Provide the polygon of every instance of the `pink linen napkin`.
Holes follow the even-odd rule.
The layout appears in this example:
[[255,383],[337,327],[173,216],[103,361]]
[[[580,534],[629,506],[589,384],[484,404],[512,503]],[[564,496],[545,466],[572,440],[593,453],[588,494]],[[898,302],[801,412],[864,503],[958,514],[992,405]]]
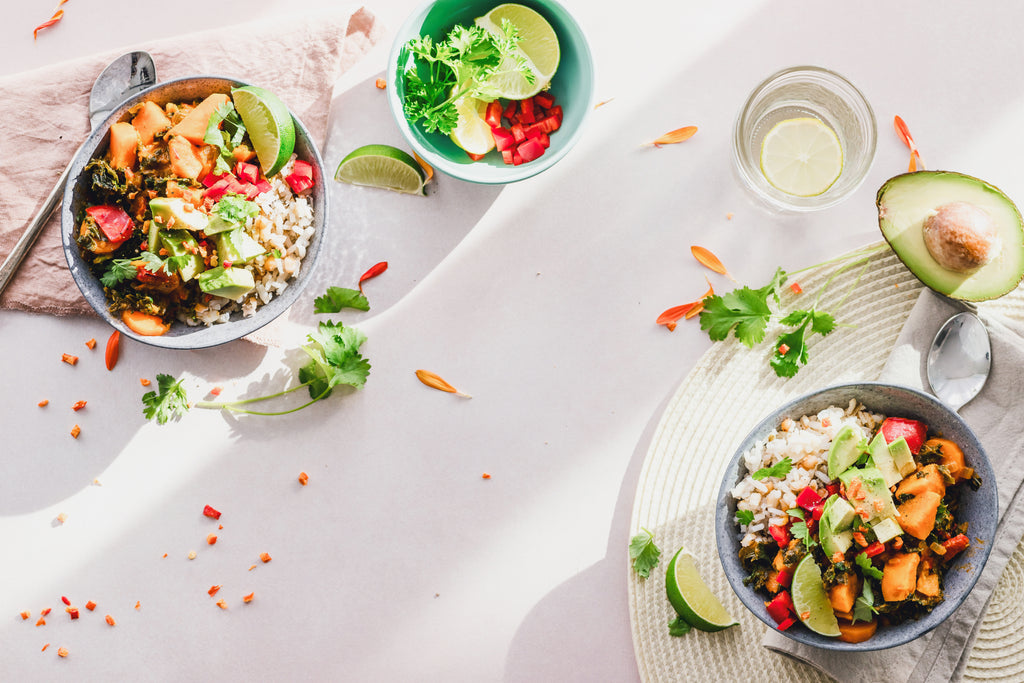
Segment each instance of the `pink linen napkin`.
[[[89,131],[88,104],[92,83],[109,62],[134,48],[148,51],[154,60],[159,81],[200,74],[234,77],[274,91],[306,125],[315,143],[322,149],[325,142],[332,89],[338,78],[372,48],[382,32],[374,16],[364,8],[349,6],[318,12],[257,20],[228,31],[222,28],[125,48],[0,79],[0,121],[19,121],[18,128],[0,137],[0,235],[0,261],[7,256]],[[0,308],[64,315],[93,313],[70,275],[61,246],[58,207],[0,300]]]

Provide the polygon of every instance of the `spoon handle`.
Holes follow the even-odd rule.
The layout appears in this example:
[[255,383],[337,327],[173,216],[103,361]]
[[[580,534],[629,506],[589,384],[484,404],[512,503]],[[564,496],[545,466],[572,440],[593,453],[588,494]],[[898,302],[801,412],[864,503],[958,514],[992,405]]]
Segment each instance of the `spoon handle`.
[[52,190],[44,202],[40,210],[29,224],[0,268],[0,295],[4,291],[9,283],[13,278],[19,266],[40,234],[63,194],[70,169],[70,161],[61,174]]

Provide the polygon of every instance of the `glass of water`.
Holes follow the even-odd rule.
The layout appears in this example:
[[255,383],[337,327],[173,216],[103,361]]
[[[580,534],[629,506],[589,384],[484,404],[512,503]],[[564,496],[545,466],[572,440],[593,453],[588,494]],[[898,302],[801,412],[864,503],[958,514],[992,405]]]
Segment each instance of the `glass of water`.
[[[873,111],[861,92],[841,75],[823,68],[810,66],[799,66],[785,69],[770,76],[755,88],[748,98],[735,123],[733,152],[736,170],[744,185],[759,199],[772,208],[791,211],[811,211],[835,205],[846,198],[858,188],[868,173],[875,153],[877,130]],[[841,169],[833,182],[825,190],[807,197],[791,193],[769,180],[762,165],[762,145],[769,133],[780,123],[802,120],[806,124],[808,119],[815,119],[834,133],[842,156]]]

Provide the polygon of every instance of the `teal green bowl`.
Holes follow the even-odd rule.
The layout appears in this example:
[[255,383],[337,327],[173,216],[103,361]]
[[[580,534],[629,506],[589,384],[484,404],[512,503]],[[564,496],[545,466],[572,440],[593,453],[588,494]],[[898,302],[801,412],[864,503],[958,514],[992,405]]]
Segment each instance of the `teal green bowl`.
[[500,153],[493,150],[481,160],[474,161],[446,135],[439,133],[425,133],[420,124],[409,124],[403,112],[404,73],[412,58],[402,49],[408,41],[422,35],[428,35],[435,40],[442,40],[455,24],[471,25],[475,19],[501,4],[503,0],[434,0],[419,6],[397,31],[390,53],[386,74],[388,82],[387,92],[389,107],[406,141],[424,160],[443,173],[467,181],[484,184],[503,184],[518,181],[535,175],[554,165],[568,153],[581,136],[584,123],[594,105],[594,70],[592,56],[583,31],[565,8],[553,0],[518,0],[518,4],[532,8],[543,16],[553,28],[559,40],[560,63],[551,81],[550,91],[563,109],[562,126],[550,135],[550,146],[541,157],[517,166],[504,164]]

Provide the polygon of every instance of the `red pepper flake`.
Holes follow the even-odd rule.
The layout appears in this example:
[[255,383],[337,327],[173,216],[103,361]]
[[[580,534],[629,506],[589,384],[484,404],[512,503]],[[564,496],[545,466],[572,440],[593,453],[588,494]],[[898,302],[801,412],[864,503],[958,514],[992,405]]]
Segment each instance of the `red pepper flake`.
[[64,513],[59,513],[56,518],[57,522],[61,524],[65,523],[67,518],[66,514]]
[[208,595],[212,596],[216,594],[221,588],[221,585],[212,585],[208,590]]
[[20,615],[23,620],[26,620],[30,618],[31,614],[31,612],[26,610],[21,612],[20,611]]
[[69,653],[67,649],[63,647],[59,647],[57,652],[59,657],[63,658],[67,657]]
[[90,350],[94,349],[97,343],[95,338],[91,338],[93,339],[88,340],[85,344]]
[[381,274],[387,270],[388,266],[388,261],[382,261],[372,266],[360,276],[358,283],[359,292],[362,292],[362,286],[364,282]]
[[790,284],[790,288],[793,293],[798,295],[803,293],[802,288],[798,282],[794,282]]
[[78,361],[78,357],[67,353],[63,353],[61,360],[66,363],[72,365],[76,365]]
[[79,400],[72,405],[72,410],[76,412],[86,407],[86,400]]
[[254,570],[257,566],[258,565],[254,564],[249,567],[248,571],[250,571]]
[[138,611],[141,607],[141,605],[140,601],[137,601],[135,604],[134,609]]
[[66,610],[72,620],[78,619],[80,614],[78,607],[67,607]]
[[151,385],[151,380],[150,380],[146,378],[140,378],[140,384],[145,387]]
[[50,643],[45,643],[41,650],[41,651],[45,652],[48,648],[50,645]]
[[253,601],[254,597],[254,592],[252,592],[242,597],[244,603],[249,603]]
[[211,533],[207,536],[206,540],[208,544],[209,545],[215,545],[218,539],[217,535]]
[[309,477],[307,473],[303,471],[298,476],[298,482],[303,486],[307,486]]
[[218,530],[223,530],[223,524],[218,524]]
[[485,472],[482,474],[482,478],[486,480],[491,478],[491,476],[489,473]]
[[271,557],[268,552],[264,552],[259,555],[259,559],[264,563],[266,563],[270,562],[272,558]]
[[107,624],[111,626],[115,626],[116,624],[115,620],[114,619],[111,615],[107,614],[106,616],[105,614],[105,620]]
[[780,355],[786,355],[790,349],[790,348],[787,344],[782,344],[778,347],[778,351]]
[[215,519],[219,519],[222,513],[220,512],[209,505],[205,505],[203,511],[203,515]]
[[218,386],[214,386],[210,391],[209,394],[213,396],[218,396],[220,395],[222,391],[222,387]]
[[70,433],[73,438],[77,439],[81,433],[81,429],[79,425],[75,424],[71,430]]
[[91,610],[89,611],[94,611],[97,605],[94,601],[90,600],[85,604],[86,609]]
[[810,616],[810,611],[804,611],[806,612],[802,612],[799,616],[801,621],[806,621]]
[[45,618],[41,617],[37,620],[36,624],[37,628],[38,626],[42,626],[46,625],[46,623]]
[[118,362],[119,356],[119,351],[120,331],[114,330],[108,339],[105,351],[105,364],[108,371],[112,371]]
[[38,407],[45,407],[48,405],[49,401],[48,399],[44,399],[40,401],[39,400]]
[[382,78],[377,78],[375,81],[375,85],[378,89],[382,89],[382,90],[386,88],[386,80]]
[[44,608],[41,612],[41,616],[45,617],[46,616],[51,612],[51,608]]
[[64,604],[70,606],[70,600],[65,596],[61,596],[61,599]]
[[216,602],[217,606],[223,610],[226,610],[228,607],[226,601],[223,599],[221,599]]

